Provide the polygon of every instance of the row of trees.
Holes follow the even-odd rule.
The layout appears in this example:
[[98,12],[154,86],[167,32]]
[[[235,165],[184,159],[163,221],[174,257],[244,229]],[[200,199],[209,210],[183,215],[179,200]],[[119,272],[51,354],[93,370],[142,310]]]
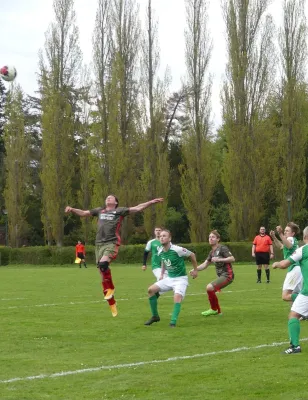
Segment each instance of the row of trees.
[[186,58],[186,75],[181,88],[175,93],[170,93],[171,72],[167,69],[163,79],[159,77],[160,55],[158,43],[158,23],[149,0],[145,27],[141,27],[138,4],[135,0],[98,0],[93,37],[93,69],[83,65],[73,0],[54,0],[54,21],[47,30],[45,48],[39,53],[39,97],[26,96],[18,84],[7,91],[0,81],[0,164],[6,174],[1,174],[0,187],[2,208],[7,210],[10,245],[15,246],[49,243],[61,246],[79,239],[93,241],[95,229],[93,221],[64,216],[65,204],[72,204],[86,210],[102,204],[108,193],[116,193],[122,205],[133,205],[154,197],[166,197],[163,205],[147,210],[144,215],[126,219],[122,235],[125,241],[145,240],[157,224],[167,225],[173,232],[175,241],[205,242],[211,227],[220,230],[224,240],[247,240],[253,237],[260,224],[274,226],[279,222],[284,224],[289,216],[286,195],[292,196],[292,216],[303,225],[306,219],[307,177],[306,166],[308,114],[308,96],[305,72],[307,28],[303,0],[282,0],[283,25],[277,29],[267,11],[269,0],[229,0],[222,2],[227,42],[228,55],[221,97],[223,124],[214,135],[211,122],[211,80],[209,65],[213,43],[208,27],[208,2],[204,0],[186,0],[185,54]]

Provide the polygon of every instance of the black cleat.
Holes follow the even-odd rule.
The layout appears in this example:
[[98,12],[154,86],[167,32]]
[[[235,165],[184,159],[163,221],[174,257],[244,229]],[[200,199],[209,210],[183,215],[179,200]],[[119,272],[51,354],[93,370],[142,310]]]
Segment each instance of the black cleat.
[[283,354],[291,354],[300,353],[301,351],[301,347],[299,346],[295,346],[291,345],[289,348],[284,351],[283,350]]
[[175,323],[171,323],[169,324],[170,328],[175,328],[176,326],[176,324]]
[[261,280],[258,279],[256,283],[261,283]]
[[267,280],[267,283],[270,283],[270,280]]
[[154,323],[154,322],[158,322],[160,321],[160,317],[158,316],[152,316],[149,320],[144,323],[144,325],[148,326]]

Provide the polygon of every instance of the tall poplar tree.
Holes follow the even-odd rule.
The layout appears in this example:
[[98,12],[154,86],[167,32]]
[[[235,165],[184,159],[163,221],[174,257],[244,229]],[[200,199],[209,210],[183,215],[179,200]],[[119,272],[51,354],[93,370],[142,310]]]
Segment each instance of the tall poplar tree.
[[272,185],[271,166],[275,158],[272,136],[272,126],[266,121],[267,115],[267,99],[275,80],[273,63],[275,52],[273,41],[274,30],[272,18],[265,15],[269,0],[229,0],[223,3],[223,12],[226,25],[228,59],[226,71],[226,78],[222,94],[223,118],[223,126],[222,131],[226,139],[227,150],[224,160],[223,183],[230,202],[230,215],[231,219],[230,236],[232,240],[239,240],[252,238],[263,218],[266,207],[266,188]]
[[26,221],[27,205],[27,193],[29,182],[29,148],[25,131],[25,126],[23,106],[23,94],[20,86],[16,86],[11,89],[8,95],[5,110],[5,114],[7,121],[4,128],[4,143],[6,150],[5,164],[6,174],[6,184],[4,192],[5,206],[7,211],[8,219],[9,242],[12,247],[18,247],[24,244],[24,240],[27,234],[28,229],[28,225]]
[[[143,99],[144,109],[143,113],[145,117],[145,135],[143,143],[143,157],[144,161],[142,177],[142,191],[148,198],[163,197],[167,198],[169,191],[169,175],[168,148],[165,144],[164,134],[166,130],[166,111],[167,101],[166,92],[168,84],[167,78],[163,81],[157,76],[160,61],[157,32],[157,23],[153,16],[152,1],[148,0],[146,24],[146,32],[143,37],[142,44],[142,84],[144,96]],[[150,235],[153,231],[155,225],[161,225],[164,223],[167,205],[167,200],[161,208],[153,207],[145,214],[144,223],[147,233]]]
[[306,183],[305,171],[306,169],[306,155],[308,132],[308,102],[306,76],[307,52],[307,45],[306,41],[307,33],[307,27],[305,15],[305,1],[299,0],[284,0],[283,9],[283,25],[279,33],[279,38],[282,66],[282,73],[280,87],[280,96],[278,100],[277,109],[279,116],[279,143],[280,153],[279,168],[278,172],[279,176],[279,187],[277,187],[276,196],[279,202],[278,214],[280,219],[286,221],[288,216],[288,205],[286,199],[287,196],[291,201],[290,205],[292,208],[293,214],[304,206]]
[[50,27],[46,34],[45,48],[40,57],[40,83],[42,102],[42,170],[41,177],[43,188],[43,212],[42,219],[44,224],[47,240],[50,245],[54,241],[59,246],[63,246],[64,226],[63,219],[65,206],[71,198],[71,183],[74,172],[74,154],[75,100],[74,91],[78,82],[78,78],[81,62],[81,54],[78,42],[79,36],[74,9],[74,0],[54,0],[53,6],[55,15],[55,21]]
[[207,12],[208,4],[206,0],[186,0],[187,26],[185,31],[186,47],[187,86],[189,91],[186,102],[186,111],[190,121],[189,127],[183,135],[182,146],[183,160],[181,182],[183,203],[186,209],[190,225],[190,237],[193,242],[207,241],[210,225],[209,211],[217,172],[214,154],[212,149],[210,125],[211,81],[208,72],[212,43],[208,31],[208,17]]

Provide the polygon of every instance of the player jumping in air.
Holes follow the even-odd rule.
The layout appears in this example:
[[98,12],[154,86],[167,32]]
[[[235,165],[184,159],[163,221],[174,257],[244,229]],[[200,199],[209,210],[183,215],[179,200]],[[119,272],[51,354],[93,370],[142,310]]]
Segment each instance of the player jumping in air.
[[65,209],[66,214],[71,212],[81,217],[93,216],[98,218],[97,232],[95,244],[96,261],[102,278],[102,283],[104,295],[104,299],[108,301],[112,314],[114,317],[118,315],[116,304],[114,297],[115,288],[113,283],[111,271],[109,267],[111,261],[117,257],[119,247],[121,243],[120,230],[123,219],[128,215],[142,211],[152,205],[162,202],[164,198],[157,198],[133,207],[118,207],[119,202],[116,196],[112,195],[108,195],[105,201],[105,206],[98,207],[91,210],[81,210],[67,206]]

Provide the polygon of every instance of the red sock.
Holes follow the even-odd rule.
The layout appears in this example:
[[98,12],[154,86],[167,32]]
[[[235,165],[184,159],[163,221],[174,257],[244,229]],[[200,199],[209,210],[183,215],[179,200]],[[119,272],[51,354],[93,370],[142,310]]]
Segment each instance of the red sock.
[[100,270],[101,275],[102,279],[102,283],[104,290],[110,289],[114,289],[114,285],[112,279],[111,271],[109,267],[107,270],[103,271]]
[[215,291],[207,291],[208,297],[210,304],[212,310],[218,310],[216,311],[220,312],[220,309],[217,296],[216,297]]

